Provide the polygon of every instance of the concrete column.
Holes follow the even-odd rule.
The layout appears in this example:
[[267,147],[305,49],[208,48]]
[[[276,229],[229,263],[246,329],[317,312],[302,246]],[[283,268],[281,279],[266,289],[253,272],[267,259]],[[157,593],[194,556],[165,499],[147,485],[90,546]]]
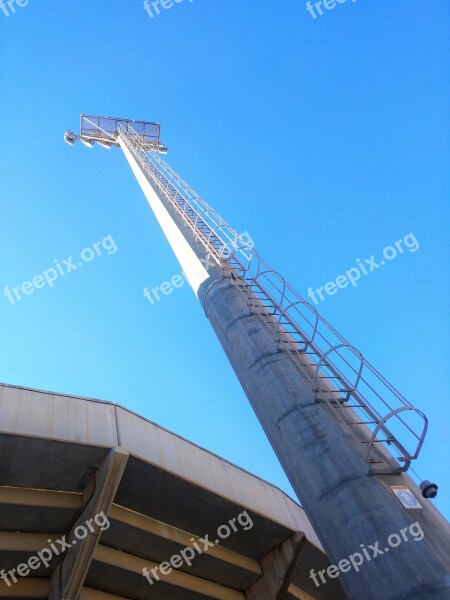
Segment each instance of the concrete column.
[[[283,353],[278,350],[272,326],[250,312],[245,296],[241,290],[222,277],[220,267],[209,268],[207,274],[200,268],[207,258],[204,248],[195,239],[175,210],[152,182],[141,173],[134,158],[122,143],[127,157],[149,202],[182,266],[190,270],[189,280],[266,434],[332,563],[343,565],[338,573],[333,569],[319,574],[318,587],[326,584],[327,578],[339,577],[350,600],[447,600],[450,596],[450,539],[447,522],[429,500],[422,499],[420,491],[407,474],[383,475],[369,475],[360,448],[361,441],[323,404],[317,402],[306,375]],[[402,505],[389,487],[397,485],[406,485],[419,501],[422,508],[409,510]],[[400,544],[393,548],[388,542],[392,535],[401,536]],[[356,564],[349,571],[345,562],[350,555]],[[421,530],[423,538],[411,532]],[[187,243],[190,249],[183,253]]]
[[[420,490],[406,474],[384,475],[369,475],[359,447],[360,441],[325,405],[315,401],[315,397],[298,367],[283,353],[277,350],[273,329],[258,316],[250,313],[245,296],[238,287],[218,277],[203,284],[199,291],[199,299],[203,302],[207,316],[265,432],[324,547],[332,563],[336,564],[352,555],[354,563],[363,562],[349,569],[342,563],[343,569],[338,575],[349,598],[354,600],[419,599],[447,600],[450,596],[450,548],[447,522],[429,501],[421,498]],[[390,485],[407,485],[423,508],[411,510],[405,508],[390,489]],[[318,588],[337,573],[332,569],[318,578]],[[388,538],[393,534],[400,535],[401,541],[397,547],[389,547]],[[370,546],[381,549],[382,553],[375,552]]]
[[[92,560],[93,554],[100,540],[101,530],[96,520],[103,522],[103,519],[96,519],[97,515],[103,514],[107,516],[127,463],[129,453],[123,449],[118,447],[112,449],[96,473],[87,493],[88,501],[67,536],[66,540],[71,545],[51,576],[49,600],[77,600],[83,587],[84,582]],[[84,539],[79,539],[75,533],[78,527],[85,527],[89,533]]]
[[303,547],[306,541],[306,536],[302,533],[296,533],[272,551],[261,561],[261,565],[263,572],[263,577],[253,584],[245,593],[246,600],[285,600],[291,581],[292,576],[298,562]]

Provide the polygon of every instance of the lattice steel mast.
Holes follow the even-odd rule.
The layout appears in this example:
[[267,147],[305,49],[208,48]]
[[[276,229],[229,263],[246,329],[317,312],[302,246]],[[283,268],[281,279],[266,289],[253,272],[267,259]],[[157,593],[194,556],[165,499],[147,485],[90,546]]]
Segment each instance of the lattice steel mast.
[[[65,140],[72,144],[77,138],[90,147],[95,142],[107,147],[121,147],[191,285],[227,355],[264,430],[332,562],[336,563],[361,550],[361,545],[379,542],[383,549],[389,536],[417,522],[426,536],[421,543],[404,543],[385,557],[365,563],[358,573],[353,569],[341,573],[341,581],[350,599],[361,600],[392,598],[434,598],[439,600],[450,597],[450,546],[446,521],[406,473],[412,461],[418,457],[427,429],[427,420],[422,411],[412,405],[347,341],[237,234],[158,154],[167,152],[159,140],[159,124],[87,115],[82,115],[80,135],[66,132]],[[435,496],[435,486],[426,482],[422,492],[427,498]],[[403,504],[400,486],[404,486]]]

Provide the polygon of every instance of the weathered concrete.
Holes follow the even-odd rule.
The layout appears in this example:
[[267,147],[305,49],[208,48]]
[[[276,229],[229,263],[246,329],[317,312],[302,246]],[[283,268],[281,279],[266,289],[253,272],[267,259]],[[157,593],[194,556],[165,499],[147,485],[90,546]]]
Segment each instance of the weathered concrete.
[[[49,595],[49,600],[62,600],[69,599],[78,600],[96,548],[99,542],[102,530],[96,521],[97,515],[108,515],[127,463],[129,456],[128,451],[118,447],[112,449],[98,470],[92,477],[87,486],[85,497],[87,503],[72,527],[68,535],[69,540],[77,540],[77,545],[73,545],[65,554],[58,566],[53,572],[51,578],[51,591]],[[84,527],[88,532],[87,537],[78,541],[73,534],[79,526]]]
[[[136,600],[169,600],[244,599],[244,592],[264,575],[260,561],[300,530],[307,534],[304,550],[293,571],[287,599],[346,600],[337,581],[316,592],[308,574],[311,567],[327,569],[329,562],[302,508],[279,489],[157,425],[119,406],[109,403],[4,385],[0,386],[0,502],[0,573],[15,569],[43,549],[63,538],[72,541],[79,525],[89,529],[88,520],[103,511],[111,525],[101,532],[94,528],[92,535],[50,559],[47,565],[42,562],[27,577],[10,586],[0,578],[0,598],[21,597],[46,598],[52,589],[52,598],[76,598],[80,586],[85,579],[79,598],[132,598]],[[201,538],[216,540],[219,528],[245,512],[252,523],[251,529],[239,527],[228,536],[151,587],[143,576],[142,567],[155,568]],[[39,578],[39,586],[33,587],[34,578]]]
[[[332,562],[336,563],[361,550],[361,545],[380,543],[381,549],[387,547],[387,538],[417,521],[424,532],[424,540],[405,542],[390,550],[389,556],[378,556],[373,560],[365,560],[358,573],[355,569],[339,575],[349,597],[356,600],[427,599],[443,600],[450,598],[450,544],[447,522],[429,501],[421,498],[420,491],[407,474],[369,476],[358,447],[360,443],[326,406],[316,401],[313,393],[291,360],[277,350],[273,330],[256,315],[251,314],[244,293],[218,273],[200,288],[199,297],[204,303],[206,313],[234,369],[261,424],[302,503]],[[424,508],[420,510],[406,510],[390,490],[389,485],[407,485]]]
[[[450,541],[447,522],[429,501],[421,498],[420,490],[406,474],[369,476],[360,449],[361,440],[354,436],[323,404],[316,402],[314,394],[306,383],[307,379],[286,355],[278,351],[272,326],[250,311],[243,292],[224,278],[221,268],[209,268],[209,278],[194,290],[268,438],[331,560],[336,563],[361,550],[361,546],[379,543],[383,549],[389,536],[417,522],[426,534],[422,541],[406,541],[385,555],[364,562],[359,572],[354,569],[339,575],[349,597],[354,600],[412,600],[431,597],[437,600],[447,599],[450,594]],[[190,260],[206,260],[206,251],[185,225],[176,211],[152,181],[144,182],[141,173],[137,178],[153,209],[158,202],[165,207],[165,215],[171,217],[170,230],[176,226],[189,247]],[[407,485],[424,507],[420,510],[406,510],[390,490],[389,485]],[[178,257],[180,244],[167,237]],[[137,173],[134,159],[128,151],[127,158]]]
[[[274,486],[222,459],[214,454],[121,406],[112,403],[5,385],[0,385],[0,431],[23,438],[24,448],[21,454],[25,461],[11,466],[14,478],[8,479],[6,463],[0,464],[0,482],[2,477],[8,481],[8,485],[23,485],[27,487],[50,487],[55,483],[47,477],[52,470],[52,463],[73,459],[59,475],[59,489],[73,489],[74,481],[79,482],[85,475],[84,467],[75,471],[74,464],[86,464],[88,454],[94,463],[103,461],[111,447],[121,446],[138,459],[191,484],[194,488],[210,490],[231,503],[240,505],[293,531],[302,530],[313,543],[321,548],[318,538],[303,511],[283,492]],[[37,450],[25,460],[33,438],[73,444],[71,454],[59,456],[55,451],[41,457]],[[189,529],[188,514],[179,526]],[[39,486],[38,481],[43,479],[45,472],[47,479],[45,486]],[[18,440],[13,445],[18,455],[19,444]],[[169,505],[173,515],[174,506]]]
[[285,600],[289,589],[294,571],[300,556],[301,551],[306,541],[305,535],[297,533],[283,543],[262,559],[261,564],[264,575],[247,590],[245,596],[247,600]]

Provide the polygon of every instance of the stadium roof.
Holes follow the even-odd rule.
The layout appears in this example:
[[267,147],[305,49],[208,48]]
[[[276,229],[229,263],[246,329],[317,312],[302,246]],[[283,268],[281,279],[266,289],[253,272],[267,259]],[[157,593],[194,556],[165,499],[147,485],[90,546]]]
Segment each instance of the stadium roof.
[[[309,576],[310,569],[328,568],[329,562],[302,508],[279,489],[171,432],[117,404],[0,384],[0,572],[6,574],[0,581],[0,598],[59,598],[89,600],[111,600],[125,598],[135,600],[203,600],[346,599],[336,579],[317,589]],[[219,543],[205,550],[205,540]],[[145,567],[151,575],[151,582],[142,574]]]

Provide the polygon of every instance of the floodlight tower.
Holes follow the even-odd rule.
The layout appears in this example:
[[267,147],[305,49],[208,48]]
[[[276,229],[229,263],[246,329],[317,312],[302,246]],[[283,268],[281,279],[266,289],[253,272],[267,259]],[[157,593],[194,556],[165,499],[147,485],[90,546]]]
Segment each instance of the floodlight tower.
[[448,600],[450,596],[450,539],[447,522],[429,500],[436,495],[437,485],[425,481],[420,489],[407,474],[411,462],[418,457],[427,429],[427,420],[422,411],[412,405],[344,338],[237,234],[159,155],[167,151],[160,141],[158,124],[82,114],[80,135],[66,132],[65,140],[72,145],[78,138],[89,147],[95,142],[107,147],[120,145],[198,300],[201,304],[269,440],[335,568],[310,574],[317,586],[326,585],[326,579],[339,576],[349,598],[353,600],[421,599]]

